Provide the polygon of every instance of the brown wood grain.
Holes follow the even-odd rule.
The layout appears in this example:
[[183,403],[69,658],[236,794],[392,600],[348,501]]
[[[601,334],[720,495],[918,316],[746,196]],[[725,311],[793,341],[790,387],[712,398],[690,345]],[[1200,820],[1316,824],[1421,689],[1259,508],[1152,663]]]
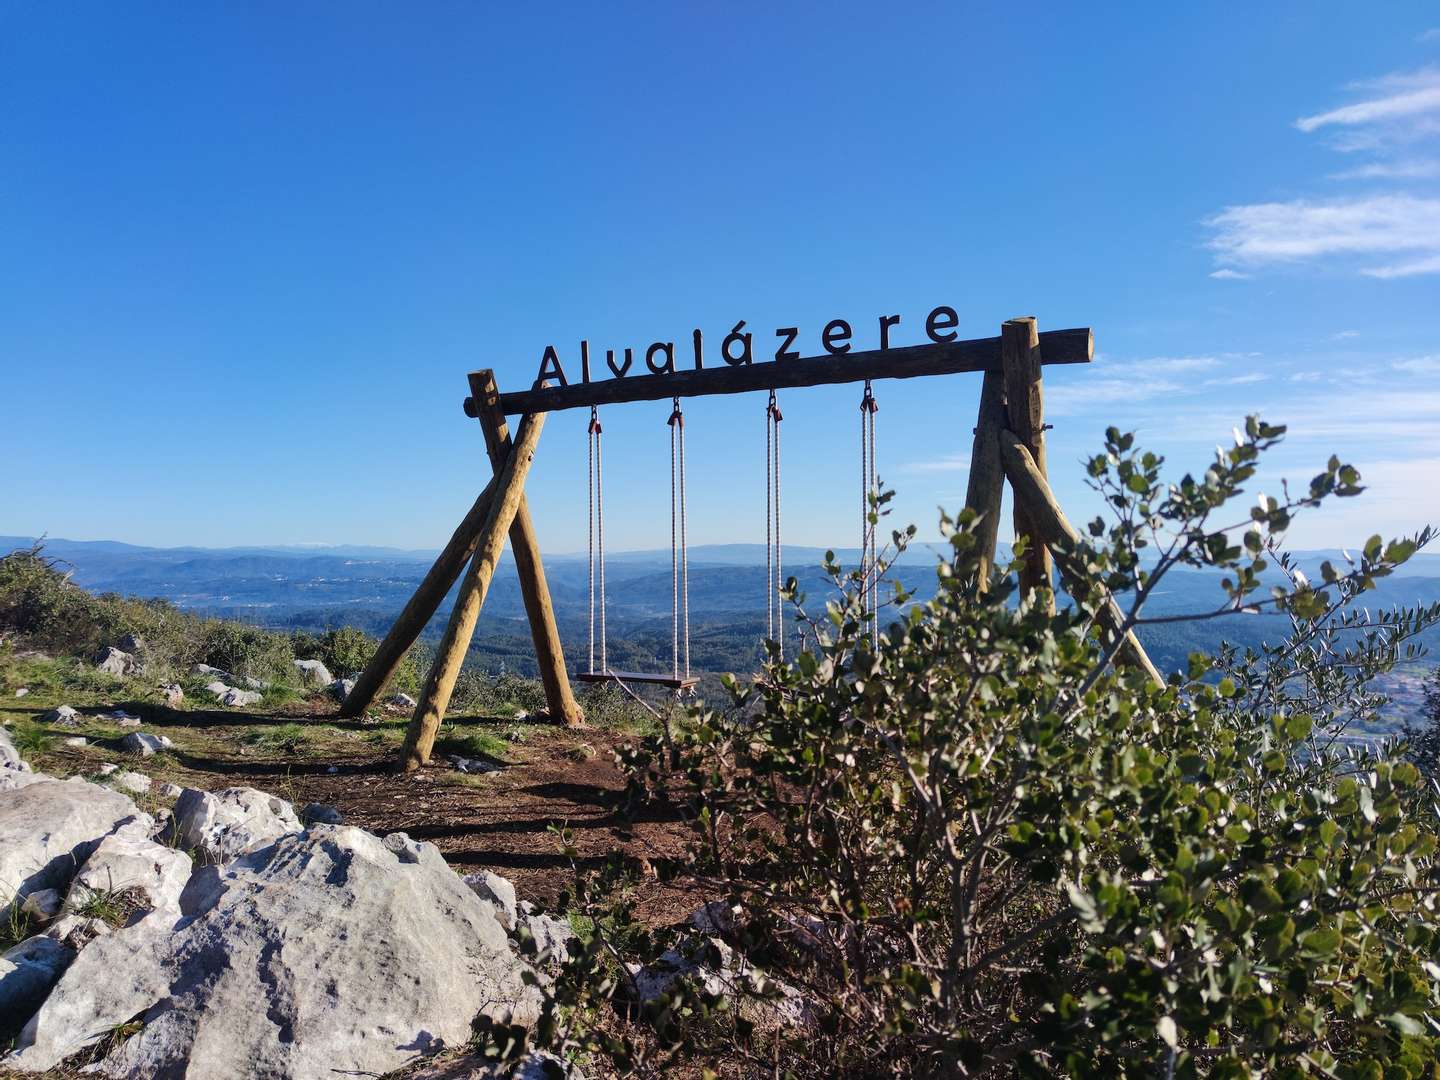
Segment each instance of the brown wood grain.
[[438,728],[446,712],[493,575],[524,494],[524,485],[544,420],[543,413],[523,418],[518,437],[496,476],[496,489],[481,529],[480,542],[462,580],[457,598],[400,752],[400,764],[408,772],[428,763]]
[[[537,666],[546,695],[551,721],[567,726],[575,726],[583,723],[583,714],[570,686],[562,644],[559,634],[537,537],[528,509],[528,501],[522,494],[515,518],[510,527],[510,541],[536,654]],[[481,403],[477,410],[493,465],[498,472],[509,454],[510,440],[505,415],[499,406],[499,394],[492,370],[483,370],[469,375],[472,398]]]
[[[1001,367],[1004,378],[1009,429],[1027,449],[1042,478],[1048,476],[1045,447],[1042,369],[1042,352],[1036,319],[1032,316],[1009,320],[1002,325],[1001,344]],[[1048,606],[1053,615],[1055,608],[1053,589],[1053,560],[1042,538],[1029,519],[1027,509],[1017,500],[1014,515],[1015,535],[1030,540],[1019,578],[1023,597],[1043,588],[1050,591]]]
[[965,506],[980,515],[974,528],[980,548],[980,558],[977,570],[977,588],[981,593],[986,590],[995,559],[1005,480],[998,437],[1006,424],[1004,381],[1001,371],[987,371],[984,376],[976,425],[974,432]]

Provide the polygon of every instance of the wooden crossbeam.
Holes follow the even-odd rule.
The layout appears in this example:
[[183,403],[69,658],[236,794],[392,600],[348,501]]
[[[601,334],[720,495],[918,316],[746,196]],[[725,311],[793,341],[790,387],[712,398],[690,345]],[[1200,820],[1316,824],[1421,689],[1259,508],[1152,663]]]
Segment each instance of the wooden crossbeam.
[[[987,338],[731,366],[717,359],[716,366],[664,374],[633,375],[499,394],[499,407],[506,416],[639,401],[740,393],[753,391],[1002,369],[1001,337]],[[1093,359],[1093,336],[1089,327],[1041,332],[1038,343],[1042,364],[1086,364]],[[465,398],[465,412],[472,417],[478,415],[473,397]]]

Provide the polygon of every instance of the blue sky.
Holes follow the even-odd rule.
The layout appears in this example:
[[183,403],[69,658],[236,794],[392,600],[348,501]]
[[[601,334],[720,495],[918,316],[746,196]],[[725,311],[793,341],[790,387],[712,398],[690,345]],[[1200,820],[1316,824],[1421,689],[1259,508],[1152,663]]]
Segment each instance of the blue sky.
[[[1094,511],[1078,466],[1110,422],[1136,430],[1178,468],[1199,468],[1247,411],[1292,424],[1279,472],[1306,480],[1332,450],[1361,467],[1373,490],[1339,511],[1296,523],[1298,546],[1336,545],[1440,520],[1440,18],[1433,4],[1055,5],[1048,13],[1009,5],[547,5],[524,12],[474,4],[95,5],[5,5],[0,30],[0,531],[157,544],[346,543],[439,546],[489,473],[478,430],[460,411],[467,370],[491,365],[505,387],[528,385],[549,342],[572,364],[581,337],[599,351],[704,333],[713,347],[739,318],[759,332],[797,324],[812,356],[828,319],[850,318],[860,347],[874,346],[878,315],[902,314],[897,344],[923,341],[923,315],[941,302],[959,309],[962,337],[992,336],[1006,317],[1034,313],[1043,328],[1092,325],[1100,355],[1093,365],[1047,372],[1051,477],[1076,520]],[[877,384],[881,474],[900,491],[896,514],[932,535],[936,506],[961,504],[978,376]],[[852,546],[858,526],[858,387],[785,393],[786,539]],[[758,395],[697,401],[688,408],[693,542],[763,539],[764,399]],[[657,402],[607,410],[607,529],[614,548],[660,547],[668,540],[667,409]],[[544,547],[584,549],[584,415],[551,416],[528,490]]]

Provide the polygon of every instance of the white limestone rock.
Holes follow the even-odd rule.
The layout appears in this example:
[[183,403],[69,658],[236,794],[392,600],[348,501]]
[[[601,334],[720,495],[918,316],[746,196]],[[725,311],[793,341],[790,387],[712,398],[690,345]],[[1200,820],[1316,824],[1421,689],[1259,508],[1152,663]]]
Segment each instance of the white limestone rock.
[[6,767],[19,770],[24,764],[22,757],[9,732],[4,727],[0,727],[0,768]]
[[123,737],[119,744],[120,749],[126,752],[137,753],[144,757],[150,757],[156,753],[173,747],[172,741],[166,736],[147,733],[133,732]]
[[[285,837],[226,866],[197,870],[181,899],[183,917],[172,929],[125,953],[123,931],[89,944],[19,1035],[15,1050],[0,1065],[33,1071],[51,1068],[116,1025],[142,1013],[143,1029],[98,1062],[94,1071],[108,1077],[202,1077],[267,1076],[303,1080],[390,1073],[422,1056],[467,1043],[476,1014],[528,1025],[538,1018],[540,995],[522,979],[527,966],[512,952],[492,910],[469,890],[432,845],[392,836],[383,841],[354,827],[324,827]],[[93,957],[107,961],[106,977],[97,979]]]
[[314,689],[323,689],[334,681],[334,677],[322,661],[313,659],[293,661],[300,683],[304,687]]
[[80,715],[72,706],[62,705],[45,713],[41,718],[41,722],[54,726],[67,727],[76,726],[80,720]]
[[73,959],[74,951],[47,936],[37,935],[26,939],[0,955],[0,1039],[10,1034],[37,1009]]
[[475,873],[465,875],[463,880],[480,899],[489,903],[496,909],[496,913],[502,925],[508,930],[515,929],[517,914],[517,900],[515,886],[506,878],[487,870],[482,870]]
[[142,666],[135,656],[113,646],[109,646],[101,650],[95,661],[96,667],[99,671],[118,677],[123,677],[138,674]]
[[78,867],[106,836],[118,835],[144,839],[153,827],[153,818],[139,811],[126,795],[77,778],[65,782],[45,777],[21,787],[0,792],[0,881],[7,887],[0,916],[7,910],[12,899],[21,900],[44,888],[66,889]]
[[111,785],[130,794],[141,795],[148,793],[152,786],[151,778],[143,774],[127,770],[120,770],[110,778]]
[[254,788],[234,787],[211,793],[195,789],[185,789],[174,804],[172,828],[174,838],[181,846],[199,853],[205,862],[217,864],[228,862],[244,853],[268,845],[284,835],[301,832],[303,827],[289,803]]
[[343,824],[343,815],[339,809],[331,805],[318,803],[308,803],[301,811],[299,817],[306,827],[314,825],[338,825]]

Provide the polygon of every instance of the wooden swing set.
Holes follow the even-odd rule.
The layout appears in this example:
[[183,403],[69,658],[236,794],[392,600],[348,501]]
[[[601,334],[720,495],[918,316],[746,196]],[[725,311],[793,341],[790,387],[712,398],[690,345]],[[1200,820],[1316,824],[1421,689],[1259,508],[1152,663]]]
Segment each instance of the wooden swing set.
[[[1086,328],[1039,333],[1033,316],[1005,321],[999,337],[967,340],[934,340],[931,344],[889,348],[886,321],[882,319],[882,349],[858,352],[833,348],[829,327],[823,340],[830,355],[755,363],[727,358],[726,367],[700,366],[700,332],[696,331],[696,369],[677,372],[672,363],[655,374],[626,376],[630,356],[612,379],[590,381],[586,354],[585,382],[549,385],[544,367],[534,389],[502,395],[490,369],[470,373],[465,412],[480,422],[493,474],[345,698],[340,715],[355,718],[369,708],[459,577],[460,589],[399,755],[406,771],[421,767],[429,758],[508,535],[513,553],[550,717],[556,724],[579,725],[584,717],[574,696],[524,487],[547,412],[589,407],[590,662],[578,681],[651,684],[684,693],[699,681],[690,673],[683,398],[767,390],[767,625],[771,639],[780,641],[780,412],[775,391],[795,387],[861,382],[862,521],[868,521],[870,494],[875,490],[874,423],[877,406],[870,384],[875,380],[970,372],[983,372],[978,418],[974,428],[966,506],[978,514],[982,588],[994,563],[1004,484],[1008,481],[1014,497],[1014,532],[1027,540],[1020,584],[1025,596],[1040,588],[1050,590],[1057,557],[1062,581],[1081,574],[1064,557],[1079,539],[1047,483],[1042,365],[1088,363],[1093,359],[1093,334]],[[598,409],[604,405],[671,398],[672,663],[668,675],[610,670],[606,637],[602,433]],[[1132,633],[1126,632],[1116,659],[1163,685],[1163,680]],[[875,611],[875,531],[867,522],[861,539],[863,583]],[[1112,599],[1100,612],[1101,632],[1112,634],[1123,627],[1123,617]],[[521,416],[513,437],[506,416]]]

